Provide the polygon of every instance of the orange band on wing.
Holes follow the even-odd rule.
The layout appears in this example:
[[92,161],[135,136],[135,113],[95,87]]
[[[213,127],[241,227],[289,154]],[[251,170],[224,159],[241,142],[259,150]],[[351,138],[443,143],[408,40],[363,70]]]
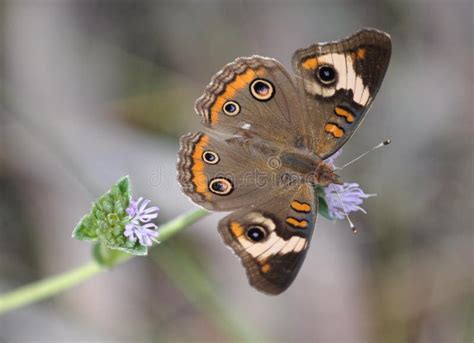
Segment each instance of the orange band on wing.
[[358,59],[363,60],[364,60],[366,55],[366,51],[365,48],[359,48],[357,51],[357,55]]
[[348,123],[352,123],[354,121],[354,117],[353,114],[344,108],[337,106],[335,108],[335,113],[339,116],[344,117]]
[[214,124],[218,122],[218,112],[220,112],[225,102],[230,99],[235,95],[237,91],[247,86],[255,77],[256,71],[251,69],[247,69],[244,73],[236,76],[235,80],[226,85],[223,93],[218,96],[211,109],[210,123]]
[[310,205],[306,203],[302,203],[298,201],[294,200],[293,202],[292,200],[291,207],[292,209],[298,212],[308,213],[311,211],[311,207]]
[[331,123],[329,123],[325,125],[325,130],[327,133],[331,133],[335,138],[339,138],[343,136],[344,134],[344,130],[335,124]]
[[297,228],[303,228],[303,229],[308,227],[308,221],[304,219],[303,220],[299,220],[295,218],[291,217],[287,217],[286,222],[290,225]]
[[316,57],[314,57],[306,60],[301,64],[304,69],[310,70],[315,69],[318,65],[318,61]]
[[244,230],[240,224],[236,222],[231,222],[230,225],[230,229],[234,236],[237,237],[241,236],[244,232]]
[[204,151],[204,147],[208,144],[208,136],[203,135],[199,140],[195,146],[192,156],[193,166],[192,164],[191,171],[193,176],[192,181],[196,188],[196,192],[208,198],[209,198],[209,195],[207,183],[207,178],[203,172],[205,165],[202,159],[202,155]]

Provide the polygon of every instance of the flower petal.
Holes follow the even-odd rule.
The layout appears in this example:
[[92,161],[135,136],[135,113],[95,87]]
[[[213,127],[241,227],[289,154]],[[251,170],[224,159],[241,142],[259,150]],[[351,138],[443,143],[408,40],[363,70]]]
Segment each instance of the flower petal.
[[145,210],[144,213],[157,212],[159,211],[159,207],[155,206],[151,207]]
[[366,214],[366,211],[359,206],[363,203],[364,199],[374,196],[376,194],[365,194],[357,183],[344,183],[343,185],[331,184],[325,188],[325,196],[328,206],[329,213],[332,218],[339,219],[344,219],[346,213],[361,211]]
[[145,199],[141,205],[138,211],[139,216],[141,214],[142,214],[145,209],[151,201],[147,199]]
[[159,209],[157,206],[147,207],[150,203],[150,200],[141,197],[136,201],[131,201],[127,211],[130,217],[130,221],[125,228],[124,234],[129,240],[134,241],[138,240],[140,245],[147,246],[152,246],[154,238],[159,236],[157,224],[149,222],[153,219],[157,218]]
[[332,167],[332,169],[335,169],[335,167],[334,163],[337,158],[342,154],[342,149],[340,149],[337,151],[332,155],[328,158],[324,160],[324,162]]

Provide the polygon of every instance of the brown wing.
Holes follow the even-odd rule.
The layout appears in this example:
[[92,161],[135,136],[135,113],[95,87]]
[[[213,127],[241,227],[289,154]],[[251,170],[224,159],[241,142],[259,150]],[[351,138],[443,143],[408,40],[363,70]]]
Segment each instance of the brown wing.
[[286,290],[294,280],[304,260],[314,228],[317,210],[317,200],[311,187],[304,184],[295,190],[286,192],[280,195],[269,197],[263,202],[253,207],[247,207],[231,214],[219,222],[219,231],[224,241],[240,259],[246,270],[250,284],[260,291],[270,294],[278,294]]
[[239,58],[228,64],[212,78],[203,95],[196,101],[195,108],[201,118],[202,124],[214,132],[234,135],[255,136],[265,140],[285,146],[293,143],[301,132],[305,130],[305,125],[297,89],[294,83],[294,79],[279,62],[273,59],[259,56]]
[[336,42],[315,44],[305,49],[296,50],[292,59],[293,68],[299,80],[302,102],[306,103],[306,110],[307,124],[310,128],[312,150],[324,160],[338,150],[352,135],[360,124],[372,102],[382,82],[389,63],[391,52],[391,40],[389,34],[373,29],[364,29],[347,38]]
[[262,199],[270,194],[277,195],[285,189],[286,185],[282,177],[283,170],[271,167],[273,156],[278,156],[279,151],[275,146],[255,138],[250,139],[237,136],[231,137],[217,136],[210,132],[198,132],[182,135],[177,165],[178,173],[178,179],[184,193],[195,203],[209,210],[220,211],[229,211],[234,210],[257,203]]

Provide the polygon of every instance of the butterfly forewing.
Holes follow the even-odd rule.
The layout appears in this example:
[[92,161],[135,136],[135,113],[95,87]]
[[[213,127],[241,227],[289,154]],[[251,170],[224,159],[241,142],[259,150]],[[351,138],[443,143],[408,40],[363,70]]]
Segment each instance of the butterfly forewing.
[[376,94],[381,84],[389,63],[391,52],[391,43],[390,36],[383,32],[373,29],[365,29],[345,39],[336,42],[315,44],[305,49],[296,50],[291,61],[299,83],[301,101],[306,103],[308,123],[311,128],[312,134],[312,150],[323,159],[327,158],[341,148],[344,143],[351,137],[362,121]]
[[304,260],[314,228],[317,210],[317,200],[314,195],[314,191],[310,186],[303,184],[296,189],[288,190],[282,194],[269,197],[255,206],[244,208],[229,215],[219,222],[219,231],[224,241],[236,254],[240,259],[247,272],[247,276],[251,285],[260,291],[271,294],[279,294],[288,288],[295,278]]

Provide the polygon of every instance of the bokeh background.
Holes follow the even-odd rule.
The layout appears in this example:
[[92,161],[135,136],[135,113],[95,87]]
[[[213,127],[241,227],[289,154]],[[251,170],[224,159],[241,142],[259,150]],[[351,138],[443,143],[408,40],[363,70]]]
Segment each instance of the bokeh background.
[[0,2],[0,292],[70,269],[90,260],[90,245],[71,239],[71,231],[80,217],[89,210],[91,202],[122,175],[131,174],[135,193],[148,197],[161,208],[160,223],[196,207],[178,190],[175,167],[179,136],[200,126],[192,105],[215,72],[238,56],[257,54],[274,57],[289,67],[292,51],[315,42],[339,39],[367,25],[391,33],[394,53],[386,78],[368,117],[345,149],[340,161],[346,161],[388,137],[393,144],[343,171],[343,178],[360,183],[367,192],[379,194],[363,204],[368,213],[352,216],[361,232],[355,237],[345,223],[319,218],[312,246],[299,275],[290,289],[279,297],[264,296],[249,286],[240,263],[222,243],[215,226],[223,214],[212,214],[160,246],[148,258],[137,258],[53,298],[0,316],[0,341],[115,341],[172,342],[176,341],[361,342],[473,342],[474,309],[473,241],[473,85],[474,81],[473,2],[468,0],[360,1],[78,1],[14,0]]

